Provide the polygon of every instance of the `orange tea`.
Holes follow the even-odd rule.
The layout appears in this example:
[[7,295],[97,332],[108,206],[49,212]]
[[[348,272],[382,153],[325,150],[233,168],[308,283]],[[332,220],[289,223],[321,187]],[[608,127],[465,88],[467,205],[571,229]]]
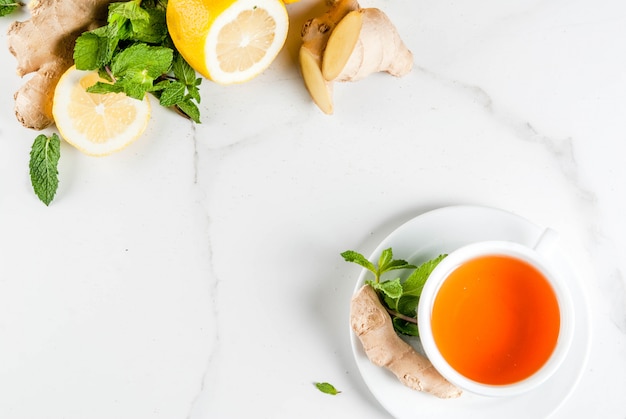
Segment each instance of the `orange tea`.
[[441,354],[457,372],[479,383],[494,385],[512,384],[527,378],[539,370],[547,361],[556,347],[560,326],[560,311],[556,295],[548,281],[538,270],[526,262],[510,256],[488,255],[469,260],[452,271],[442,285],[435,298],[432,310],[431,326],[434,340]]

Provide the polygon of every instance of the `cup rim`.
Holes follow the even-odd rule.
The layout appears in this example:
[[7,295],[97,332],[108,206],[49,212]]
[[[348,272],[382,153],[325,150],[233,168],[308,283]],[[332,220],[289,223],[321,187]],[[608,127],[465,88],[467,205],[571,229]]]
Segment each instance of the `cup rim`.
[[[473,243],[462,247],[450,253],[433,271],[426,282],[419,300],[417,317],[420,339],[425,353],[434,366],[446,379],[460,388],[475,394],[497,397],[518,395],[534,389],[551,377],[565,359],[573,338],[574,309],[564,278],[550,264],[548,256],[532,248],[513,242],[493,240]],[[478,257],[488,255],[499,255],[513,257],[529,263],[541,272],[551,285],[556,295],[560,313],[560,323],[559,334],[554,351],[543,366],[529,377],[514,383],[499,385],[484,384],[468,378],[456,371],[442,356],[435,343],[430,325],[433,305],[435,297],[448,275],[461,264]]]

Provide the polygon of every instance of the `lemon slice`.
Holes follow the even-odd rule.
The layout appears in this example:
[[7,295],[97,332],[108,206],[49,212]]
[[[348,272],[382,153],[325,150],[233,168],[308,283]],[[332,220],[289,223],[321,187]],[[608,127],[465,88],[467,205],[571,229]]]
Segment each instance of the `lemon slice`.
[[191,66],[203,76],[220,84],[229,84],[245,82],[262,73],[274,60],[284,45],[288,30],[288,15],[283,0],[169,0],[167,7],[167,23],[169,32],[176,47]]
[[141,135],[147,126],[150,116],[150,104],[147,96],[142,100],[133,99],[122,93],[95,94],[86,92],[87,88],[102,80],[95,71],[81,71],[72,66],[63,75],[55,88],[52,111],[56,125],[63,139],[88,155],[101,156],[123,149]]

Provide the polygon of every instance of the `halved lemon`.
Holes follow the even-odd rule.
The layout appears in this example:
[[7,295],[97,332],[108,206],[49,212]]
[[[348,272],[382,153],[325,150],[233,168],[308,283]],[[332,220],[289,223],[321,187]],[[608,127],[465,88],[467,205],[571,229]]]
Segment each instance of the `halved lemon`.
[[288,30],[288,15],[283,0],[169,0],[167,7],[167,23],[169,32],[176,47],[191,66],[203,76],[220,84],[232,84],[247,81],[260,74],[272,63],[284,45]]
[[101,94],[89,93],[85,90],[100,80],[97,71],[81,71],[72,66],[63,75],[55,88],[52,111],[56,125],[63,139],[88,155],[99,156],[107,155],[113,152],[121,150],[138,138],[144,131],[148,123],[151,111],[148,96],[141,100],[133,99],[122,93],[113,93]]

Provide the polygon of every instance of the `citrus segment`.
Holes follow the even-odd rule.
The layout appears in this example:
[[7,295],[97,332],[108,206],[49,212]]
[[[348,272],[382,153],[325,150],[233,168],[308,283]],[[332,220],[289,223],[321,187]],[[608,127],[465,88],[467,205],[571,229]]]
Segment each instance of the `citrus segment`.
[[221,84],[228,84],[244,82],[260,74],[273,62],[285,43],[288,29],[288,16],[283,0],[169,0],[167,10],[167,20],[168,28],[175,46],[194,69],[207,78]]
[[65,141],[87,154],[98,156],[106,155],[122,149],[139,137],[146,128],[150,115],[150,106],[147,95],[143,100],[137,100],[129,97],[122,93],[95,94],[86,92],[87,88],[102,80],[96,72],[81,71],[72,66],[60,79],[55,89],[52,112],[58,129]]

